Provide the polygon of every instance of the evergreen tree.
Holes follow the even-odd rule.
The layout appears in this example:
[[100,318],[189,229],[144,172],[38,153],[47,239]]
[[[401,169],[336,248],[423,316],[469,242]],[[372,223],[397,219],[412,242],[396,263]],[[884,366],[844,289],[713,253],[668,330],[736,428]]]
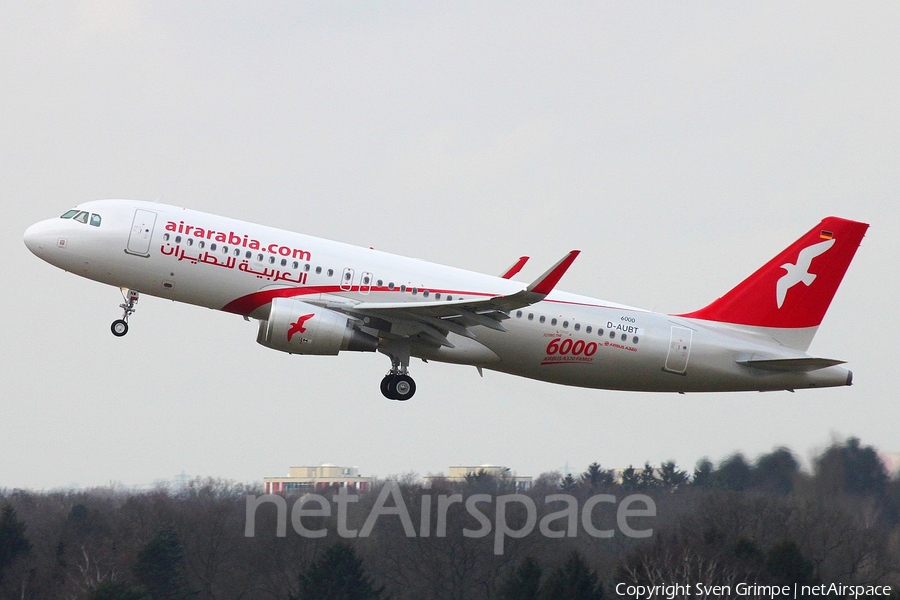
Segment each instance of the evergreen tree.
[[0,581],[3,581],[3,571],[8,567],[22,554],[27,553],[32,546],[25,536],[26,525],[18,520],[16,513],[11,505],[6,505],[0,514]]
[[585,472],[581,476],[581,480],[584,484],[594,488],[602,486],[611,486],[614,482],[614,475],[612,471],[603,469],[598,461],[590,464]]
[[843,445],[833,445],[821,456],[816,460],[816,477],[832,477],[838,479],[842,491],[862,496],[869,495],[880,497],[884,495],[889,479],[887,472],[875,449],[870,446],[861,446],[859,438],[851,438]]
[[339,542],[328,549],[299,576],[300,589],[299,594],[294,600],[377,600],[383,598],[384,586],[377,588],[362,567],[362,563],[351,546]]
[[678,469],[674,461],[668,461],[661,465],[659,473],[659,481],[662,486],[666,487],[673,488],[686,484],[689,479],[688,475],[685,471]]
[[743,454],[738,453],[724,460],[714,474],[714,480],[723,487],[728,490],[743,491],[751,486],[753,472],[752,468],[748,463]]
[[603,598],[603,587],[598,581],[597,573],[589,567],[579,552],[573,550],[565,562],[550,573],[542,589],[539,597],[543,600],[599,600]]
[[642,470],[638,475],[638,485],[639,489],[644,490],[655,488],[659,484],[659,480],[656,475],[655,469],[651,466],[649,462],[646,462]]
[[708,458],[704,458],[697,462],[691,482],[691,484],[700,487],[711,487],[713,484],[713,475],[714,469],[713,464]]
[[570,492],[574,491],[577,487],[578,481],[570,474],[566,475],[563,479],[561,483],[561,489],[566,492]]
[[630,465],[625,469],[623,470],[621,478],[621,486],[627,490],[635,490],[639,488],[639,484],[638,475],[632,465]]
[[783,494],[788,494],[793,490],[794,480],[799,474],[800,466],[793,454],[789,449],[781,447],[768,454],[763,455],[758,458],[753,473],[753,486]]
[[535,600],[539,599],[540,582],[542,570],[536,560],[528,556],[514,569],[509,573],[501,585],[498,595],[498,600]]
[[181,600],[191,598],[195,595],[188,586],[184,572],[184,549],[174,529],[170,527],[166,527],[157,532],[153,539],[141,550],[133,570],[136,577],[154,600]]

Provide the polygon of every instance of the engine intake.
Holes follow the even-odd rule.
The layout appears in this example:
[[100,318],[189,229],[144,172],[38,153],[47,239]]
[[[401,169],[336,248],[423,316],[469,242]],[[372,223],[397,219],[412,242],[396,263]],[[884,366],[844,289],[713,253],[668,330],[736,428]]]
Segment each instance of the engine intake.
[[264,346],[292,354],[337,355],[341,350],[371,352],[376,351],[378,342],[376,337],[354,328],[346,315],[290,298],[275,298],[272,302],[268,320],[260,321],[257,342]]

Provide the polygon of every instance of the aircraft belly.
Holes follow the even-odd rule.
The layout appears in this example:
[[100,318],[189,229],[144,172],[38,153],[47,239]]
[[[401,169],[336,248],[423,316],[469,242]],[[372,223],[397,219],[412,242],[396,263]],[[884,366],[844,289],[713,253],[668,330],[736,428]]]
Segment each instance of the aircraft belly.
[[454,347],[413,344],[411,351],[412,355],[419,358],[447,363],[471,365],[488,367],[500,362],[499,356],[490,349],[476,340],[453,333],[449,333],[447,339]]

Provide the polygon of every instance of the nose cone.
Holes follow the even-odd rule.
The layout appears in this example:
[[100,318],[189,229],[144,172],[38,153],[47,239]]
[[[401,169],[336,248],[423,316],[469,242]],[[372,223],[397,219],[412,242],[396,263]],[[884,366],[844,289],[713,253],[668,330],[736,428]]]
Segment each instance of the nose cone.
[[53,247],[57,244],[58,238],[54,233],[55,223],[56,219],[39,222],[29,227],[25,232],[23,237],[25,244],[33,254],[43,259],[48,249]]

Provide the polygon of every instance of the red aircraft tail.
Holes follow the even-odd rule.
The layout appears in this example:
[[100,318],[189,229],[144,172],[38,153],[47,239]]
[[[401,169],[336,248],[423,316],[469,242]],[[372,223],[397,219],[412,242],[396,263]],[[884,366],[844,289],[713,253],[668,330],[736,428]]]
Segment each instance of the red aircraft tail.
[[678,316],[749,326],[792,329],[817,327],[821,322],[853,257],[869,225],[864,223],[833,217],[828,217],[726,294],[700,310]]

